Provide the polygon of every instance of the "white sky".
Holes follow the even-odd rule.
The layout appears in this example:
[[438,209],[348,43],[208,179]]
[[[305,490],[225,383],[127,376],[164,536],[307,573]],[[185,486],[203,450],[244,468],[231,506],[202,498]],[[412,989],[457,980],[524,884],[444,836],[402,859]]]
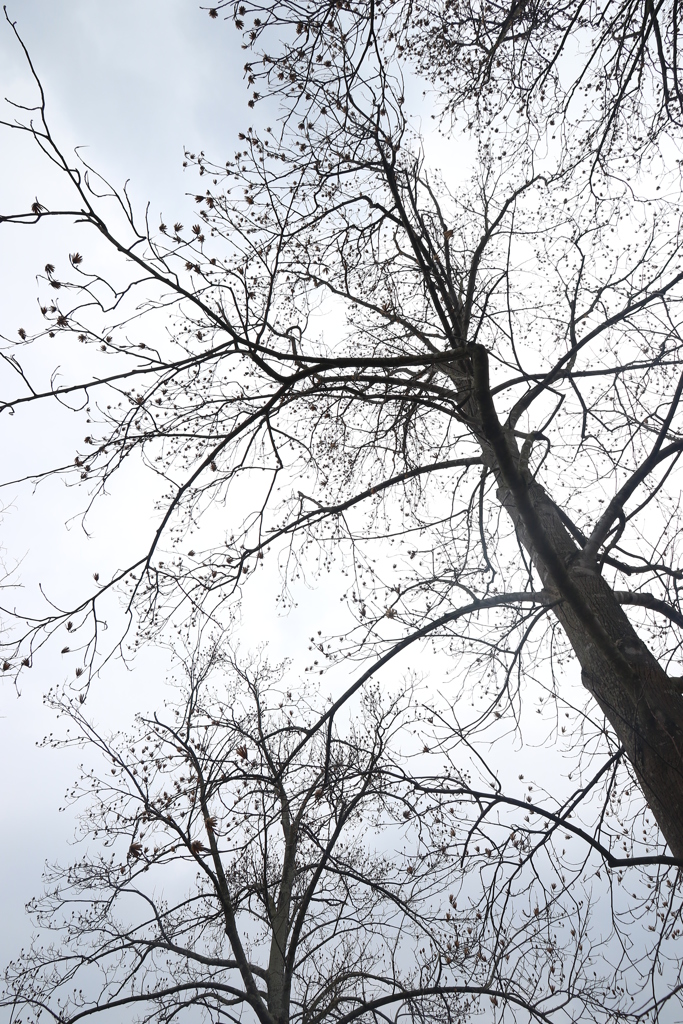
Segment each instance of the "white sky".
[[[77,145],[88,145],[88,159],[119,186],[130,177],[132,197],[140,209],[148,198],[171,217],[181,212],[184,193],[195,189],[194,175],[184,176],[182,165],[183,146],[202,149],[224,160],[235,151],[236,113],[246,112],[239,35],[230,24],[211,20],[192,0],[11,0],[7,8],[25,40],[46,90],[50,118],[55,134],[67,152]],[[37,750],[34,743],[56,726],[42,707],[42,693],[63,675],[62,667],[40,663],[19,701],[9,686],[0,687],[0,880],[0,960],[3,964],[25,944],[31,931],[22,907],[39,889],[43,863],[50,859],[70,860],[68,841],[73,831],[73,815],[57,813],[79,755]],[[68,250],[64,229],[39,233],[5,227],[0,237],[0,331],[10,335],[35,309],[35,275],[49,257],[50,245],[62,259]],[[66,575],[84,541],[80,531],[68,532],[52,504],[56,491],[39,490],[34,498],[11,493],[14,506],[1,524],[0,543],[15,556],[42,549],[53,556],[47,572],[58,567]],[[0,214],[26,207],[49,188],[45,167],[5,129],[0,134]],[[22,54],[7,24],[0,24],[0,95],[24,103],[34,102],[35,92]],[[0,423],[0,477],[17,469],[21,441],[25,440],[20,416]],[[118,706],[139,706],[140,678],[118,670],[110,678]],[[33,422],[30,455],[55,448]],[[82,428],[65,422],[63,430]],[[101,536],[93,539],[93,555]],[[149,690],[141,707],[148,707]]]
[[[182,169],[184,149],[201,150],[221,163],[235,153],[238,132],[251,122],[242,77],[241,37],[229,23],[210,19],[194,0],[10,0],[9,10],[29,50],[46,92],[48,120],[64,152],[87,145],[87,160],[119,188],[130,178],[129,191],[138,212],[148,202],[170,222],[177,218],[188,222],[185,202],[193,210],[199,177]],[[43,693],[73,673],[74,665],[59,656],[39,659],[23,683],[19,699],[10,684],[0,684],[0,874],[0,965],[4,965],[30,939],[31,927],[23,905],[41,890],[41,874],[46,861],[68,862],[79,855],[71,846],[75,821],[73,811],[59,812],[66,789],[78,774],[80,752],[37,749],[37,741],[60,726],[42,704]],[[150,520],[140,513],[140,493],[129,481],[130,509],[115,500],[100,503],[91,522],[93,537],[87,542],[77,523],[67,528],[66,520],[83,506],[84,494],[66,491],[60,481],[48,481],[33,493],[27,488],[0,492],[0,503],[10,507],[0,522],[0,543],[10,564],[22,558],[18,578],[24,586],[11,598],[19,607],[34,608],[37,582],[57,601],[92,586],[91,573],[96,569],[105,577],[142,535],[148,539]],[[48,261],[56,263],[87,243],[66,224],[45,224],[36,229],[4,225],[0,234],[0,333],[13,338],[18,327],[37,328],[35,276]],[[84,421],[47,406],[0,418],[0,481],[64,460],[83,441]],[[246,651],[267,640],[273,661],[290,652],[304,655],[313,629],[334,632],[340,596],[301,590],[297,613],[286,618],[269,616],[264,630],[263,595],[276,590],[267,565],[262,586],[251,588],[239,640]],[[114,664],[87,703],[98,721],[127,723],[135,710],[147,711],[163,698],[165,657],[149,652],[137,659],[132,673]],[[0,132],[0,214],[27,209],[37,196],[48,206],[55,179],[25,139],[5,129]],[[0,95],[25,104],[35,103],[35,89],[20,49],[8,25],[0,23]],[[51,372],[57,360],[46,346],[27,356],[36,374]],[[0,388],[16,394],[16,385],[0,373]],[[346,682],[336,681],[333,692],[340,693]]]
[[[9,0],[9,15],[16,20],[46,89],[51,125],[65,152],[77,145],[88,146],[87,159],[119,187],[128,179],[134,204],[141,210],[148,198],[170,223],[183,217],[184,194],[198,191],[196,175],[182,171],[183,149],[202,149],[219,163],[234,155],[237,132],[249,124],[242,70],[241,36],[222,20],[213,20],[192,0]],[[43,658],[32,673],[19,700],[9,685],[0,685],[0,891],[0,961],[2,965],[27,942],[31,929],[22,907],[39,890],[44,861],[71,859],[68,843],[73,832],[73,815],[57,811],[76,769],[79,754],[37,750],[34,743],[57,726],[42,706],[42,695],[52,683],[60,683],[66,669]],[[135,518],[105,507],[96,520],[93,540],[87,545],[79,529],[67,530],[63,522],[75,507],[61,485],[47,485],[32,495],[19,492],[5,495],[14,503],[1,523],[0,542],[15,558],[27,554],[21,569],[27,588],[45,575],[51,586],[78,587],[99,564],[115,530],[117,545],[135,541]],[[67,228],[47,226],[40,231],[4,226],[0,232],[0,331],[9,336],[35,315],[35,275],[48,260],[65,259],[71,236]],[[24,458],[34,470],[38,458],[47,461],[70,444],[67,432],[75,430],[74,443],[82,439],[82,422],[75,417],[43,420],[33,413],[0,418],[0,479],[20,474]],[[52,187],[44,166],[16,135],[0,131],[0,214],[28,208],[37,196],[43,199]],[[147,710],[161,690],[162,666],[151,654],[141,659],[134,674],[114,668],[98,698],[100,712]],[[289,646],[302,649],[311,624],[332,631],[339,597],[310,593],[295,620],[268,620],[268,636],[279,654]],[[8,25],[0,24],[0,94],[23,103],[33,103],[35,94],[25,61]],[[254,628],[246,630],[246,647],[263,638]],[[526,768],[521,754],[515,762],[516,770]]]

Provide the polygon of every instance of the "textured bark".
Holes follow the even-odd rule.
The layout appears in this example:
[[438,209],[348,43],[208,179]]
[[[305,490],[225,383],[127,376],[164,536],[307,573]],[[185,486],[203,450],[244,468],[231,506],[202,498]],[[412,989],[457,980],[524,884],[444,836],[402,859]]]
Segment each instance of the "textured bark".
[[599,644],[539,555],[535,541],[522,517],[509,489],[500,488],[499,496],[546,589],[561,599],[552,610],[562,625],[581,667],[583,683],[595,698],[626,751],[649,805],[674,856],[683,858],[683,698],[631,625],[616,596],[595,566],[582,564],[580,551],[564,526],[554,504],[540,485],[531,482],[528,491],[546,537],[567,565],[567,574],[587,610],[592,614],[613,647],[612,655]]
[[473,345],[469,370],[447,371],[463,398],[462,407],[479,439],[484,461],[498,482],[498,496],[546,590],[558,600],[552,610],[563,627],[581,667],[582,681],[606,716],[630,760],[644,795],[674,856],[683,860],[683,696],[640,638],[624,612],[617,596],[604,579],[594,558],[586,558],[564,524],[559,509],[539,483],[533,480],[525,469],[514,432],[500,424],[491,396],[488,375],[488,355],[483,346]]

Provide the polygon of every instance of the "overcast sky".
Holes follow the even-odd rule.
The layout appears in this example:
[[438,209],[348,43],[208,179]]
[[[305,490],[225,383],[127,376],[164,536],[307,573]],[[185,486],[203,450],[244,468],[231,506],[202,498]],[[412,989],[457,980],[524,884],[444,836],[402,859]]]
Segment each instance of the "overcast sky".
[[[234,137],[242,123],[235,120],[246,110],[239,35],[230,24],[212,20],[191,0],[9,0],[8,11],[21,33],[45,87],[52,129],[66,151],[78,145],[89,147],[87,159],[119,186],[130,178],[133,199],[140,209],[149,198],[157,208],[173,214],[195,182],[182,172],[183,147],[200,148],[222,160],[234,152]],[[0,960],[4,964],[26,941],[31,931],[22,906],[39,888],[44,861],[71,858],[67,843],[73,831],[73,815],[56,811],[76,768],[79,755],[37,750],[34,743],[56,726],[42,707],[42,695],[51,683],[61,681],[61,666],[40,665],[19,699],[7,684],[0,689],[0,836]],[[69,572],[71,550],[82,549],[82,534],[64,529],[64,515],[50,505],[56,492],[40,489],[33,498],[25,493],[4,494],[13,503],[1,526],[0,545],[10,549],[12,557],[26,555],[26,572],[31,576],[31,557],[44,546],[55,568]],[[35,308],[35,274],[45,260],[42,248],[51,245],[64,257],[69,242],[56,231],[37,234],[16,229],[2,232],[0,246],[0,330],[7,335]],[[47,167],[10,132],[0,133],[0,213],[26,207],[48,187]],[[0,25],[0,95],[25,104],[35,102],[35,92],[24,58],[8,25]],[[22,424],[19,417],[3,422],[0,443],[0,477],[16,470]],[[141,694],[140,675],[117,670],[110,675],[111,695],[118,706],[132,707]],[[49,432],[33,421],[31,436],[51,454]],[[150,706],[149,673],[148,680],[143,707]]]
[[[198,190],[196,176],[182,169],[183,149],[203,150],[220,163],[235,154],[237,132],[250,123],[242,74],[241,38],[230,23],[212,19],[192,0],[9,0],[9,15],[16,21],[46,90],[49,121],[64,151],[87,146],[87,159],[119,189],[128,178],[134,206],[141,211],[147,201],[170,222],[182,218],[184,195]],[[56,660],[42,659],[25,679],[20,698],[9,685],[0,683],[0,870],[0,961],[4,964],[27,941],[31,929],[22,907],[39,890],[44,861],[68,861],[75,855],[68,845],[74,829],[73,812],[57,813],[65,791],[77,771],[79,753],[36,749],[36,741],[59,726],[41,704],[44,691],[63,680],[66,668]],[[94,568],[106,575],[105,555],[118,566],[124,563],[121,551],[135,542],[150,520],[138,524],[125,507],[101,503],[89,542],[76,524],[64,525],[82,498],[53,480],[32,493],[27,489],[1,493],[9,507],[0,524],[0,542],[10,561],[23,558],[18,574],[26,589],[16,592],[16,602],[28,606],[38,581],[62,599],[71,587],[80,593]],[[0,235],[0,332],[15,338],[17,328],[35,326],[36,272],[73,250],[69,226],[52,223],[35,230],[4,225]],[[43,408],[0,420],[0,479],[5,480],[50,463],[83,438],[83,420]],[[241,634],[247,648],[267,638],[275,656],[304,652],[311,626],[333,633],[340,600],[328,590],[301,592],[298,613],[285,620],[263,614],[247,615]],[[37,196],[45,202],[55,184],[47,166],[16,133],[0,131],[0,213],[27,209]],[[133,708],[148,710],[163,690],[164,661],[152,651],[139,660],[133,673],[113,665],[92,702],[99,715],[130,717]],[[22,53],[8,25],[0,25],[0,95],[27,105],[35,102],[36,92]],[[32,368],[44,372],[53,370],[52,356]],[[130,488],[136,512],[140,495]],[[250,600],[258,605],[258,588]],[[7,384],[0,371],[0,388]]]
[[[241,38],[230,23],[212,19],[192,0],[10,0],[8,11],[25,41],[46,92],[48,118],[55,137],[65,152],[87,146],[87,161],[119,188],[129,179],[129,193],[138,212],[150,201],[155,212],[188,223],[183,204],[193,207],[198,177],[182,168],[184,148],[201,150],[221,163],[235,153],[238,132],[254,121],[246,105]],[[65,791],[77,775],[81,754],[75,750],[57,752],[35,746],[46,735],[61,728],[41,701],[49,686],[62,683],[75,666],[58,657],[40,658],[22,682],[21,696],[0,680],[0,890],[0,962],[3,966],[28,940],[32,930],[23,905],[41,890],[41,875],[45,862],[69,862],[81,853],[71,847],[75,824],[74,809],[59,813]],[[95,568],[103,574],[121,564],[138,540],[149,537],[150,515],[140,515],[141,497],[137,480],[97,506],[88,540],[77,522],[68,521],[83,506],[83,495],[52,479],[33,492],[27,487],[1,491],[0,548],[11,566],[20,561],[15,578],[22,586],[3,601],[21,608],[35,607],[38,583],[63,607],[70,593],[81,595]],[[47,261],[57,262],[87,243],[65,223],[43,222],[38,230],[5,225],[0,233],[0,334],[14,338],[19,327],[38,329],[36,275]],[[83,418],[63,413],[53,404],[0,419],[0,481],[63,462],[83,442]],[[253,584],[238,636],[245,652],[267,640],[273,661],[290,654],[305,655],[312,626],[334,633],[340,597],[303,589],[295,615],[263,615],[263,593],[272,598],[275,588],[266,568],[260,588]],[[167,657],[151,650],[136,660],[132,673],[114,663],[87,703],[97,721],[130,722],[135,709],[147,712],[164,698]],[[48,205],[57,181],[27,139],[5,129],[0,132],[0,214],[26,210],[37,197]],[[37,95],[24,56],[8,25],[0,23],[0,96],[29,106]],[[26,355],[33,373],[47,375],[63,358],[40,346]],[[17,386],[0,369],[0,388],[15,395]],[[337,694],[345,684],[331,683]]]

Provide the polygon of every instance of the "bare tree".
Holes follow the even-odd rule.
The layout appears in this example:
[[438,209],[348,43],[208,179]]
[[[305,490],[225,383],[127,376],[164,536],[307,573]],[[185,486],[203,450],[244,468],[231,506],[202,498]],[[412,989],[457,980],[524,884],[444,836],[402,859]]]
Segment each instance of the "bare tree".
[[[460,1020],[478,1014],[546,1021],[635,1019],[671,999],[671,974],[649,994],[651,953],[631,912],[609,935],[595,918],[591,888],[580,881],[593,852],[589,847],[573,866],[565,855],[573,800],[552,815],[522,800],[507,804],[491,768],[468,756],[447,709],[423,704],[413,686],[383,695],[373,686],[364,693],[355,721],[310,736],[310,724],[323,714],[323,703],[308,690],[289,691],[285,665],[272,668],[260,657],[242,666],[215,645],[185,660],[186,677],[163,712],[139,717],[134,733],[105,736],[88,720],[82,702],[64,690],[50,694],[53,707],[71,725],[65,743],[83,745],[88,765],[68,796],[80,804],[85,854],[71,866],[48,870],[45,895],[30,906],[38,927],[35,943],[7,970],[4,1000],[13,1020],[74,1022],[102,1014],[165,1022],[201,1013],[210,1021],[254,1019],[264,1022],[381,1019]],[[666,889],[667,867],[662,865],[647,898],[676,912]],[[547,817],[533,837],[514,823],[524,809]],[[615,860],[613,903],[620,907],[621,868]],[[609,978],[610,957],[619,967],[619,982]]]
[[[473,68],[464,57],[453,74],[428,6],[282,3],[239,7],[233,16],[254,49],[246,68],[254,107],[264,95],[279,94],[283,116],[277,129],[245,127],[233,158],[221,164],[188,152],[202,180],[196,225],[138,223],[127,199],[63,156],[46,122],[45,101],[8,127],[31,134],[75,190],[71,210],[41,202],[2,217],[5,224],[32,226],[58,215],[86,223],[123,256],[130,277],[120,286],[89,268],[87,249],[72,255],[69,272],[45,267],[44,330],[5,339],[18,390],[3,409],[79,398],[90,422],[84,449],[54,472],[82,480],[90,498],[115,485],[118,469],[135,456],[166,482],[158,526],[146,550],[72,609],[35,616],[7,642],[6,672],[19,671],[51,637],[74,633],[86,651],[78,677],[84,687],[99,666],[103,600],[111,590],[123,590],[138,644],[155,639],[169,623],[221,617],[267,553],[280,559],[284,601],[298,577],[321,578],[333,560],[346,581],[338,636],[313,640],[319,664],[366,662],[331,712],[309,723],[306,743],[333,729],[334,715],[381,667],[411,646],[428,641],[441,655],[458,709],[450,728],[459,756],[473,744],[520,736],[538,709],[546,739],[572,767],[570,791],[535,800],[528,823],[515,822],[478,851],[493,870],[480,899],[521,909],[528,888],[498,883],[510,842],[535,853],[563,826],[607,866],[641,876],[644,890],[683,858],[683,699],[681,695],[679,569],[681,353],[680,172],[667,147],[678,129],[669,98],[658,107],[661,124],[641,148],[626,130],[647,113],[652,76],[626,70],[618,103],[589,94],[585,116],[576,104],[582,71],[567,86],[559,62],[601,18],[539,8],[529,29],[545,40],[532,90],[521,78],[516,34],[527,7]],[[461,137],[448,119],[438,121],[458,159],[469,145],[471,174],[441,174],[427,159],[434,135],[419,135],[409,109],[417,68],[438,84],[433,109],[471,116],[472,136]],[[63,384],[34,380],[21,363],[22,350],[47,336],[99,350],[112,370]],[[663,908],[644,894],[657,943],[640,934],[620,943],[624,959],[652,981],[661,967],[665,940],[677,933],[677,888]],[[633,1009],[627,984],[615,1006],[603,962],[600,989],[582,976],[583,1014],[643,1015],[679,991],[676,957],[665,995]],[[528,803],[498,766],[492,791],[470,786],[468,828],[482,829],[490,813]],[[609,31],[589,52],[598,77],[627,54]],[[661,16],[657,7],[638,39],[644,68]],[[501,86],[502,65],[518,92],[492,107],[487,98]],[[445,3],[442,14],[475,34],[477,20]],[[410,778],[428,794],[453,793],[445,770],[441,783]],[[629,40],[637,10],[618,7],[622,36]],[[230,526],[216,525],[216,510],[230,512]],[[526,987],[522,1005],[541,1013]],[[555,963],[550,925],[546,969]],[[237,522],[248,481],[250,505]],[[580,669],[584,696],[571,684]],[[574,958],[584,946],[575,927]]]
[[[408,3],[398,2],[379,6],[405,52],[437,87],[445,112],[454,117],[463,116],[465,106],[486,126],[494,117],[514,115],[515,109],[523,108],[526,128],[539,141],[553,124],[563,123],[566,149],[581,159],[589,159],[604,169],[626,149],[641,160],[665,133],[681,128],[682,103],[680,55],[680,13],[676,3],[625,2],[609,3],[538,3],[516,2],[509,4],[457,3],[427,0]],[[567,126],[571,125],[576,137],[571,141]]]

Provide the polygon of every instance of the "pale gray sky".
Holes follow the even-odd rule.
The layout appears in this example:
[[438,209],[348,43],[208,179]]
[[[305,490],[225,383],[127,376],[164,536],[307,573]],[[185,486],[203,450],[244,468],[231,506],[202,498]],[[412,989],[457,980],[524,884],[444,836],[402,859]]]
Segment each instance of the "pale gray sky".
[[[224,161],[237,149],[237,132],[251,122],[241,73],[245,59],[240,36],[231,24],[212,19],[192,0],[11,0],[9,7],[45,86],[49,122],[64,151],[87,145],[87,159],[118,188],[130,178],[130,193],[139,212],[149,199],[155,211],[187,221],[185,193],[195,194],[198,178],[182,168],[184,146]],[[73,848],[74,811],[59,812],[67,788],[77,775],[81,752],[40,749],[35,743],[60,726],[42,705],[42,694],[74,671],[67,658],[40,658],[25,680],[19,699],[10,685],[0,682],[0,961],[3,966],[30,939],[31,927],[23,905],[41,890],[41,875],[45,861],[69,862],[81,853]],[[84,494],[66,490],[60,481],[47,481],[33,495],[28,488],[0,492],[0,502],[10,506],[0,525],[0,544],[11,562],[22,559],[16,579],[23,585],[10,600],[22,608],[34,607],[39,582],[56,601],[92,585],[90,574],[123,564],[125,547],[131,547],[151,521],[140,514],[140,491],[128,481],[132,510],[116,498],[100,504],[90,524],[94,535],[88,541],[76,522],[67,529],[66,521],[84,505]],[[36,274],[48,260],[56,262],[87,243],[65,223],[42,224],[39,230],[7,226],[0,232],[0,332],[13,338],[19,325],[35,326]],[[47,406],[0,419],[0,480],[59,462],[83,440],[83,420]],[[297,614],[282,620],[273,615],[263,627],[263,590],[254,587],[239,636],[246,651],[268,640],[274,660],[289,652],[306,652],[311,625],[333,632],[340,601],[306,589],[300,594]],[[147,711],[163,698],[165,657],[149,652],[137,660],[133,673],[114,663],[87,705],[99,722],[129,721],[135,709]],[[36,196],[46,201],[56,181],[28,141],[6,130],[0,132],[0,213],[27,208]],[[25,104],[35,102],[35,90],[22,54],[7,24],[0,23],[0,95]],[[29,358],[36,373],[48,373],[63,356],[39,347]]]
[[[9,15],[16,20],[45,87],[51,124],[64,150],[87,145],[87,159],[119,187],[129,178],[132,199],[140,211],[147,200],[170,221],[183,218],[184,193],[197,191],[197,177],[181,169],[184,145],[223,162],[235,153],[237,132],[249,123],[242,69],[241,37],[229,23],[212,19],[192,0],[9,0]],[[39,889],[45,860],[66,861],[77,855],[68,845],[75,825],[72,812],[57,813],[67,786],[77,772],[79,753],[35,749],[36,740],[59,727],[42,707],[42,694],[54,683],[61,683],[66,667],[43,658],[27,678],[20,700],[9,686],[0,684],[0,955],[2,965],[27,942],[31,929],[22,907]],[[67,531],[65,521],[83,502],[56,482],[40,487],[33,497],[27,491],[5,494],[12,504],[0,526],[0,542],[14,558],[26,556],[19,573],[27,588],[15,598],[30,607],[31,587],[48,579],[54,594],[79,589],[95,567],[105,573],[104,550],[117,562],[119,549],[135,539],[135,525],[114,506],[103,505],[95,520],[93,541],[86,542],[77,525]],[[39,231],[4,226],[0,236],[0,332],[9,335],[35,315],[35,274],[48,259],[66,259],[72,234],[66,225],[43,225]],[[83,437],[82,419],[31,411],[0,420],[0,480],[37,467]],[[304,651],[311,624],[333,633],[340,598],[310,590],[301,594],[299,613],[284,622],[274,617],[246,616],[245,647],[267,639],[273,642],[275,658],[290,650]],[[34,150],[6,131],[0,133],[0,212],[27,208],[37,195],[43,200],[53,184]],[[140,659],[134,674],[114,665],[91,704],[100,716],[149,709],[162,690],[163,662],[149,654]],[[22,54],[8,26],[0,23],[0,94],[23,103],[33,103],[35,92]],[[517,751],[515,766],[524,769],[526,753]]]
[[[234,119],[247,110],[241,69],[244,61],[238,34],[230,24],[210,19],[193,0],[9,0],[8,11],[25,40],[46,89],[51,124],[64,149],[88,145],[88,159],[119,186],[129,177],[132,197],[141,209],[147,199],[171,214],[182,207],[184,193],[195,188],[194,179],[182,170],[183,146],[202,148],[223,160],[234,151],[235,132],[243,125]],[[76,771],[79,755],[37,750],[34,743],[56,726],[42,706],[42,693],[62,676],[62,667],[40,663],[19,701],[9,686],[0,687],[0,855],[0,961],[4,964],[27,940],[31,931],[22,906],[39,888],[43,863],[51,859],[69,860],[74,815],[57,813],[66,787]],[[0,543],[16,557],[26,553],[27,574],[32,577],[30,551],[52,552],[54,568],[67,575],[85,556],[81,531],[65,531],[63,517],[49,507],[60,490],[39,490],[34,499],[16,492],[5,496],[15,502],[1,526]],[[3,231],[0,243],[0,330],[8,334],[35,306],[35,273],[45,261],[44,251],[52,246],[62,258],[68,250],[62,227],[39,234],[23,230]],[[23,207],[48,187],[46,165],[6,130],[0,134],[0,213]],[[0,24],[0,95],[24,103],[33,103],[35,93],[24,58],[7,24]],[[20,417],[3,421],[0,442],[0,473],[3,479],[15,468],[24,434]],[[140,679],[116,670],[110,678],[115,702],[132,707],[140,693]],[[30,457],[47,448],[47,455],[64,443],[64,434],[50,447],[50,431],[33,422],[29,426]],[[80,424],[65,422],[57,430],[82,432]],[[93,539],[94,550],[103,538]]]

